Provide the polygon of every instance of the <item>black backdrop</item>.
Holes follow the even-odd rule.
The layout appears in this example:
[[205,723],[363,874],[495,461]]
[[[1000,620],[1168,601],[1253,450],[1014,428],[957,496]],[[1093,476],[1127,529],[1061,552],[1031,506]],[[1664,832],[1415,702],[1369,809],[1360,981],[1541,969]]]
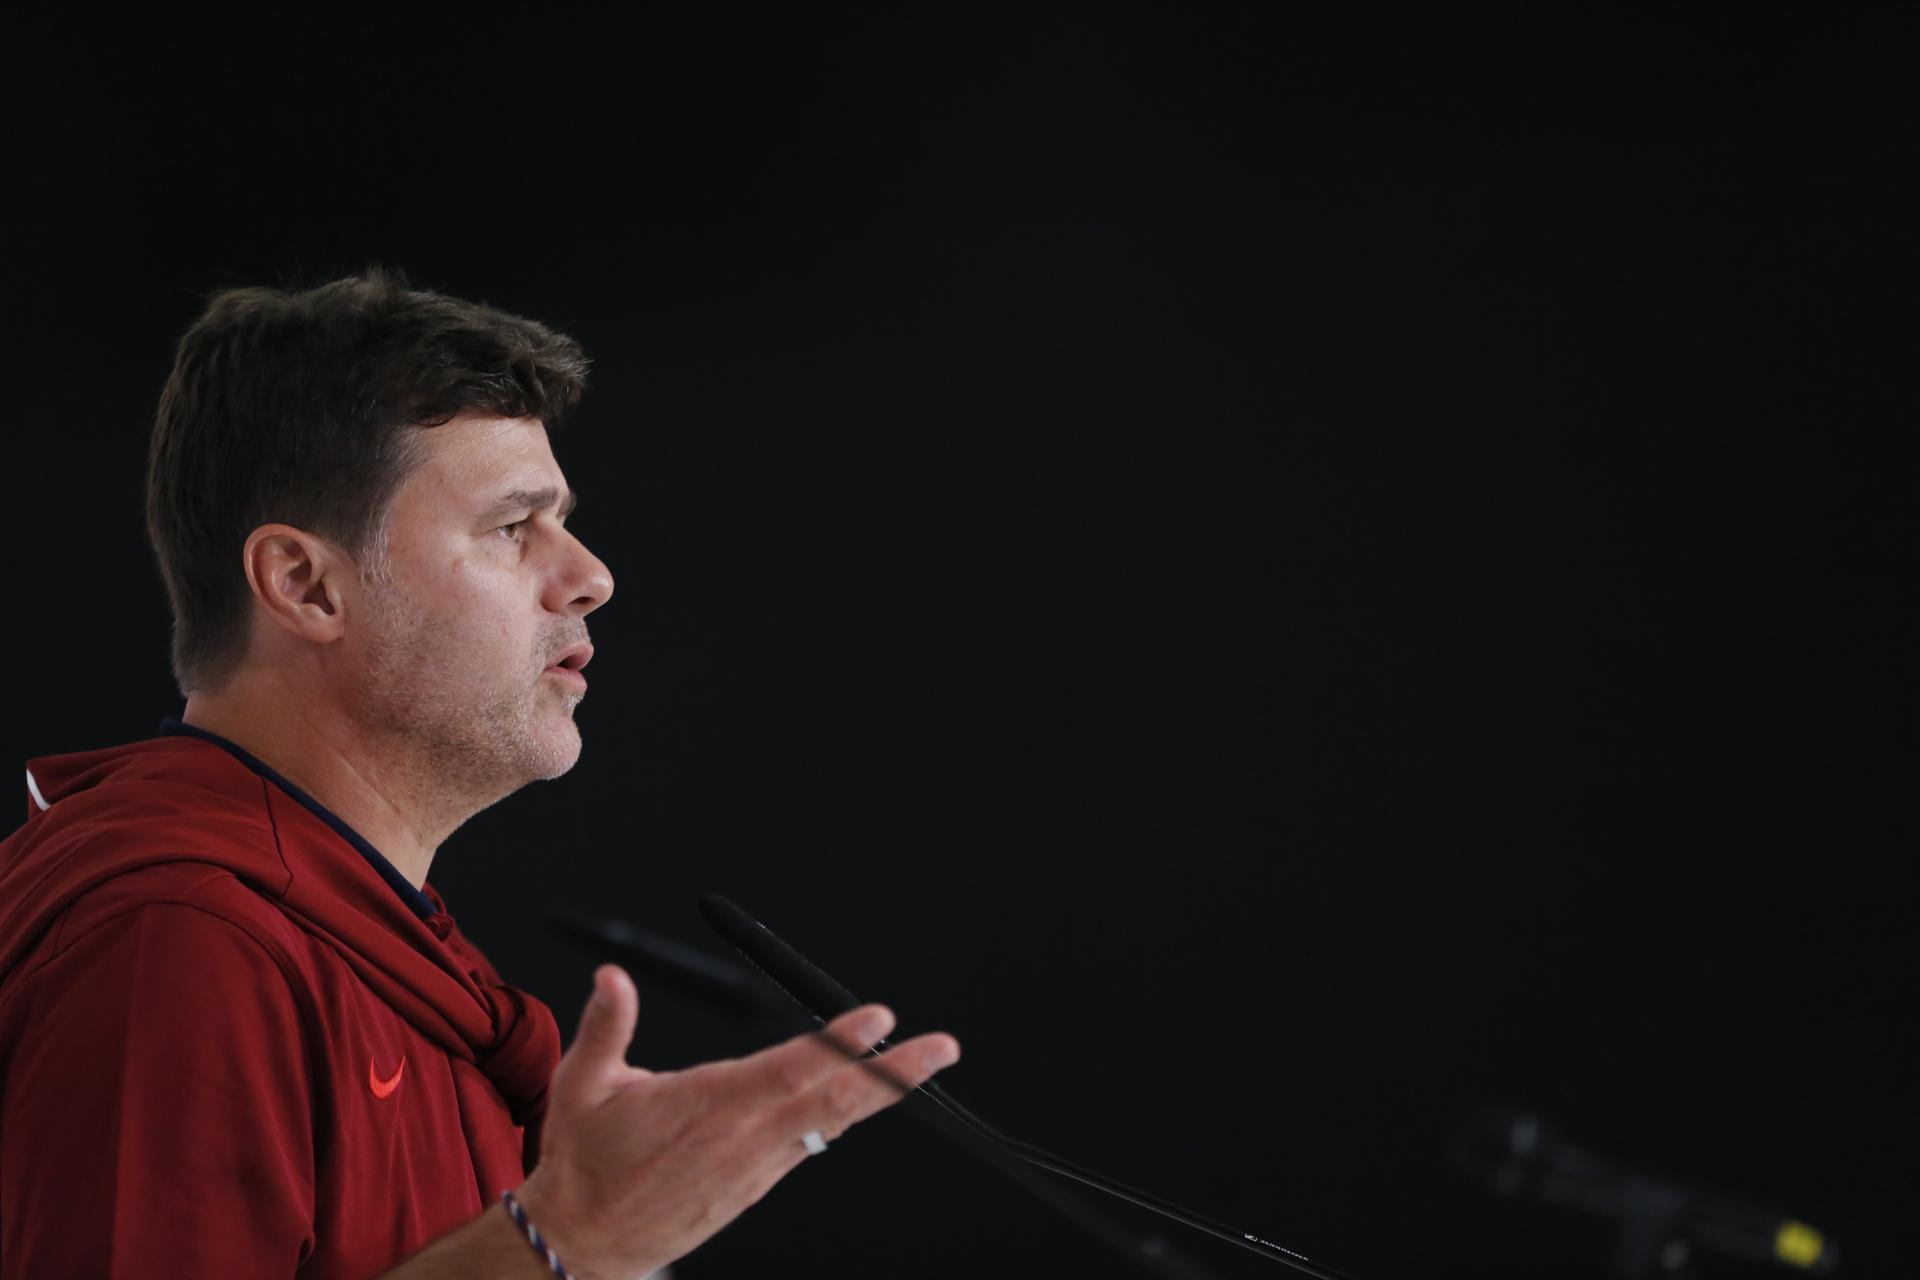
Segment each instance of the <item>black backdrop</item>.
[[[15,529],[7,748],[16,759],[141,737],[177,705],[165,665],[165,607],[140,520],[144,437],[174,337],[223,283],[308,284],[374,261],[568,329],[598,358],[594,392],[555,445],[583,500],[575,526],[614,568],[576,771],[480,814],[445,846],[431,874],[467,930],[573,1030],[591,962],[541,928],[548,905],[596,909],[704,946],[696,895],[726,891],[856,989],[965,1042],[950,1087],[1001,1126],[1361,1274],[1604,1275],[1605,1225],[1485,1193],[1449,1167],[1448,1141],[1477,1106],[1533,1106],[1595,1150],[1799,1214],[1842,1239],[1854,1274],[1890,1273],[1915,1241],[1904,860],[1912,854],[1914,474],[1890,446],[1910,425],[1915,21],[1897,9],[1736,8],[1659,17],[1351,8],[1339,23],[1114,6],[1102,14],[642,13],[616,25],[536,12],[438,29],[366,17],[23,34],[9,79],[6,495]],[[681,1266],[682,1274],[1120,1274],[1109,1255],[893,1116],[855,1133]],[[636,1061],[681,1066],[767,1038],[646,985]],[[1224,1277],[1270,1265],[1198,1237],[1188,1249]]]

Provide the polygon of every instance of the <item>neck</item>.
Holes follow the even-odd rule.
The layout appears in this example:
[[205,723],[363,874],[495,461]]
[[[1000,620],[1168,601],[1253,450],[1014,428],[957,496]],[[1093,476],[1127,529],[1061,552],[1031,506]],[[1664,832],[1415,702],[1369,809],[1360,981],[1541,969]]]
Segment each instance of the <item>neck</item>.
[[313,797],[375,847],[416,888],[423,886],[438,848],[449,834],[487,804],[447,793],[444,773],[437,773],[403,743],[373,735],[336,706],[301,697],[270,673],[239,673],[213,692],[191,694],[181,718],[186,724],[215,733],[240,746]]

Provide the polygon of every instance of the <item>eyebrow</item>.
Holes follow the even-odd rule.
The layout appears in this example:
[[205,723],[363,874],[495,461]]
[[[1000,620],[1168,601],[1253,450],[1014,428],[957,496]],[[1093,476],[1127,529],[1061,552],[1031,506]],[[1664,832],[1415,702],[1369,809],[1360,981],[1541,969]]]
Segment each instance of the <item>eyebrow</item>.
[[558,504],[557,516],[564,518],[572,512],[577,504],[577,493],[569,489],[563,499],[560,490],[552,485],[536,489],[515,489],[501,495],[483,515],[483,520],[491,520],[518,510],[537,511]]

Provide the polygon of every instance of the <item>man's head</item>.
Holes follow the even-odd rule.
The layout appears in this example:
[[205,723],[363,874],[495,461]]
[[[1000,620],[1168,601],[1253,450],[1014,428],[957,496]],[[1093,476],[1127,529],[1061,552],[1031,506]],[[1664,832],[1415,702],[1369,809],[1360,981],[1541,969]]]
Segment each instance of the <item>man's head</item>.
[[183,339],[154,424],[148,487],[149,529],[174,608],[173,666],[183,693],[206,698],[264,671],[339,710],[365,733],[407,743],[449,780],[486,791],[565,771],[580,748],[570,715],[585,685],[555,663],[581,664],[587,614],[612,593],[608,570],[563,527],[572,496],[548,446],[547,430],[580,396],[587,362],[575,342],[534,322],[408,286],[398,276],[374,272],[299,294],[247,288],[219,294]]

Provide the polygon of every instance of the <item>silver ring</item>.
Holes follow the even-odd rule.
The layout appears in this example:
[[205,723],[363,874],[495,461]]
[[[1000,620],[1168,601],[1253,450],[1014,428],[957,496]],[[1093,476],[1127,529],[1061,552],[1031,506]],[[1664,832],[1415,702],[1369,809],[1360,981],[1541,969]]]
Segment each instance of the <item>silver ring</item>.
[[801,1141],[809,1155],[818,1155],[823,1153],[828,1149],[828,1144],[819,1130],[808,1132],[802,1136]]

